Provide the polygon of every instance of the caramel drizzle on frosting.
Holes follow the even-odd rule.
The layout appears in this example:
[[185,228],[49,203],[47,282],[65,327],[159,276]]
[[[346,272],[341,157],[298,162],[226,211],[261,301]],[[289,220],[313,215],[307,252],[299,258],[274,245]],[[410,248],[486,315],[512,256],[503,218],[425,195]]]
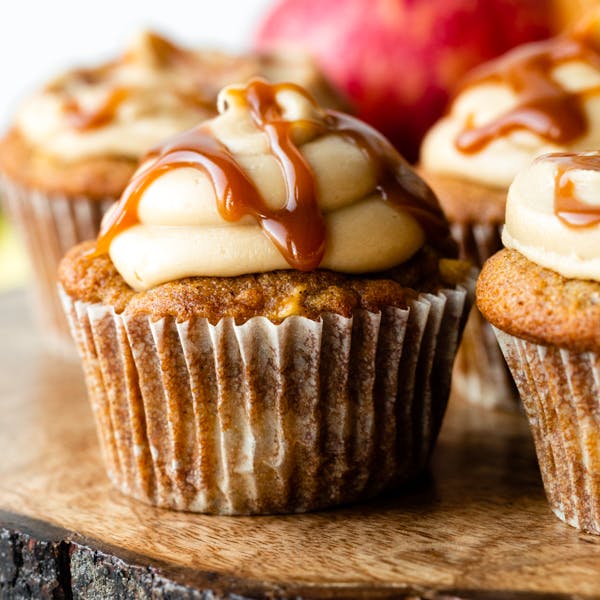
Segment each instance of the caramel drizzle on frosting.
[[75,129],[82,130],[89,130],[101,127],[111,122],[122,103],[129,97],[130,90],[120,87],[111,91],[103,103],[98,107],[91,111],[85,111],[73,97],[65,103],[64,108],[70,123]]
[[[71,98],[65,102],[64,107],[69,122],[73,128],[81,131],[92,130],[109,124],[113,122],[120,107],[134,92],[131,88],[119,87],[111,91],[104,102],[98,107],[90,111],[84,110],[75,99]],[[184,103],[195,108],[200,112],[205,112],[209,114],[214,114],[214,102],[200,92],[190,93],[175,90],[174,94]]]
[[267,205],[254,184],[225,146],[203,125],[174,137],[148,155],[150,165],[134,176],[109,219],[104,223],[97,242],[95,254],[108,252],[112,240],[120,233],[138,222],[138,206],[144,191],[159,177],[172,169],[190,167],[204,171],[211,180],[217,199],[219,212],[226,221],[236,221],[246,215],[254,217],[265,233],[278,248],[291,267],[305,271],[317,269],[325,253],[326,233],[325,221],[319,208],[314,173],[292,140],[293,127],[311,127],[321,134],[331,133],[343,136],[357,144],[367,154],[377,167],[380,194],[383,200],[413,215],[428,232],[445,244],[449,236],[447,223],[433,193],[413,172],[387,140],[367,125],[347,115],[328,110],[323,123],[310,120],[284,121],[276,96],[280,90],[292,90],[315,102],[302,87],[289,83],[272,85],[261,79],[252,79],[244,89],[234,91],[247,107],[254,123],[267,137],[270,149],[280,165],[286,183],[286,202],[283,208],[274,210]]
[[[182,102],[196,108],[200,111],[214,114],[214,98],[203,91],[201,83],[207,78],[206,65],[192,52],[188,51],[156,33],[147,34],[153,60],[159,69],[180,66],[189,67],[190,76],[197,70],[199,82],[195,90],[187,92],[180,90],[172,90]],[[121,105],[136,92],[134,88],[121,85],[111,90],[104,101],[96,108],[92,110],[87,110],[80,106],[76,99],[68,95],[68,88],[64,88],[68,80],[63,80],[47,87],[49,91],[59,92],[65,91],[67,95],[63,107],[68,120],[74,129],[82,131],[95,129],[109,124],[114,120]],[[106,78],[110,78],[111,73],[121,65],[136,60],[133,52],[126,52],[121,58],[107,63],[95,69],[79,69],[73,73],[75,80],[92,85],[100,82]]]
[[575,185],[569,174],[575,170],[600,171],[600,154],[593,154],[556,153],[540,157],[536,160],[552,161],[557,166],[554,179],[555,186],[554,201],[554,213],[566,225],[572,227],[588,227],[600,223],[600,206],[593,206],[578,199],[575,192]]
[[464,153],[477,153],[495,139],[517,130],[528,130],[551,142],[564,145],[585,134],[588,125],[582,101],[587,95],[600,93],[600,88],[583,92],[572,92],[563,88],[552,76],[552,72],[559,64],[579,59],[600,70],[600,51],[593,37],[594,33],[587,27],[572,33],[544,41],[526,45],[506,56],[491,62],[474,71],[462,89],[492,81],[507,82],[517,95],[517,105],[493,121],[480,127],[469,125],[456,137],[455,144],[458,150]]

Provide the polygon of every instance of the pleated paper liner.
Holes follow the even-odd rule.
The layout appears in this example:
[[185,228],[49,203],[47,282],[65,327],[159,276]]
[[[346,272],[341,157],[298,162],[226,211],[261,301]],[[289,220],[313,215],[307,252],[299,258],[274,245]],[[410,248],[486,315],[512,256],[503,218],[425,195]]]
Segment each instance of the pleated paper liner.
[[[475,305],[469,317],[458,353],[453,375],[453,389],[462,397],[472,403],[495,409],[514,410],[518,408],[518,396],[511,376],[491,326],[484,319]],[[467,224],[453,223],[452,234],[459,244],[460,256],[480,268],[486,260],[503,247],[501,239],[502,226],[497,224],[471,223]]]
[[419,295],[407,309],[388,307],[378,314],[359,310],[351,319],[329,313],[316,321],[292,315],[278,325],[258,316],[238,326],[228,317],[213,325],[201,317],[178,323],[171,316],[152,322],[148,317],[119,315],[111,307],[75,301],[60,292],[82,359],[107,471],[115,486],[126,494],[152,504],[173,509],[222,514],[246,514],[300,512],[345,503],[375,495],[382,490],[411,478],[426,466],[441,424],[449,392],[451,371],[459,338],[473,296],[463,288]]
[[57,270],[60,260],[68,250],[76,244],[97,237],[102,217],[115,199],[95,200],[82,196],[75,197],[57,194],[48,194],[21,186],[4,178],[0,178],[0,195],[10,220],[16,227],[24,242],[32,268],[32,296],[34,312],[45,343],[51,349],[61,353],[74,353],[73,342],[57,291]]
[[592,352],[573,352],[554,346],[545,346],[527,341],[495,329],[498,340],[517,384],[533,436],[545,490],[551,508],[557,517],[576,528],[600,535],[600,356]]

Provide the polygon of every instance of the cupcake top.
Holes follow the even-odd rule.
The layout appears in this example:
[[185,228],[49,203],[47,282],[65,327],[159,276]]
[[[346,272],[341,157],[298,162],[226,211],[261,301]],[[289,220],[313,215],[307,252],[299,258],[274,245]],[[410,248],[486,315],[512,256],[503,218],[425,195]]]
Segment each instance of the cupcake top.
[[105,217],[95,253],[107,252],[122,277],[134,290],[145,290],[169,281],[195,276],[226,277],[288,269],[307,271],[322,268],[344,273],[382,272],[409,260],[427,242],[444,246],[449,238],[447,224],[433,193],[383,137],[373,129],[348,115],[320,108],[313,98],[300,86],[289,83],[273,85],[256,78],[245,85],[228,86],[220,93],[218,102],[219,116],[164,142],[148,154],[119,201]]
[[550,40],[523,45],[473,71],[465,80],[447,115],[432,128],[424,140],[421,157],[423,167],[430,172],[445,174],[493,187],[506,189],[518,171],[538,155],[551,152],[591,150],[600,146],[600,11],[570,32]]
[[230,81],[244,81],[258,74],[272,81],[290,80],[304,85],[330,106],[339,106],[339,99],[307,56],[299,54],[231,55],[212,51],[184,49],[151,31],[138,36],[121,57],[99,66],[69,71],[23,102],[15,117],[12,129],[0,143],[0,168],[14,180],[45,190],[93,196],[119,195],[141,157],[151,148],[162,140],[216,114],[215,103],[219,90]]
[[120,58],[97,67],[70,71],[52,82],[23,103],[16,116],[16,127],[29,142],[48,154],[67,160],[74,160],[92,156],[118,155],[137,159],[166,136],[187,129],[201,120],[214,115],[215,98],[219,90],[230,81],[245,80],[257,74],[276,79],[284,71],[287,78],[295,79],[294,74],[304,85],[310,85],[309,66],[305,59],[229,55],[218,52],[183,49],[153,32],[144,32],[138,36]]
[[600,282],[600,152],[582,153],[561,153],[545,155],[537,158],[530,166],[520,172],[509,189],[506,211],[506,223],[502,237],[505,247],[517,250],[530,260],[569,278],[591,279]]
[[556,345],[576,351],[600,351],[600,152],[582,153],[556,153],[539,157],[517,175],[509,190],[506,211],[506,223],[502,238],[506,248],[495,255],[484,264],[477,286],[477,304],[486,319],[501,330],[538,343]]

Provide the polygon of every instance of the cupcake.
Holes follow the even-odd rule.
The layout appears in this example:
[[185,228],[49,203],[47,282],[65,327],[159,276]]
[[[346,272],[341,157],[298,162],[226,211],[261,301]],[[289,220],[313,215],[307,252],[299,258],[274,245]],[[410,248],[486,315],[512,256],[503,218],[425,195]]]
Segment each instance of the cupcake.
[[34,269],[35,297],[39,319],[52,344],[59,347],[71,341],[56,291],[56,270],[60,259],[73,244],[96,237],[104,210],[118,199],[144,153],[165,137],[190,128],[201,120],[213,116],[217,92],[226,84],[260,74],[270,79],[296,81],[306,86],[327,103],[336,103],[336,98],[310,61],[300,56],[267,55],[263,56],[232,56],[215,52],[186,50],[153,33],[145,33],[117,60],[93,68],[70,71],[22,104],[10,130],[0,142],[0,192],[10,217],[22,232]]
[[[463,83],[448,112],[428,133],[422,147],[420,172],[437,194],[460,246],[461,256],[479,265],[501,247],[500,233],[504,217],[507,190],[517,172],[537,156],[549,152],[593,150],[600,147],[600,20],[594,16],[572,31],[557,38],[522,46],[472,72]],[[454,381],[458,392],[474,402],[493,407],[515,407],[512,382],[492,333],[479,313],[474,310],[466,329],[458,358]]]
[[503,241],[506,247],[485,263],[477,286],[477,304],[484,317],[494,326],[498,340],[517,385],[530,423],[547,497],[554,513],[572,526],[594,533],[600,533],[600,310],[600,152],[576,154],[570,153],[551,154],[540,157],[518,175],[509,190]]
[[81,356],[108,474],[119,490],[143,501],[167,508],[222,514],[251,514],[307,511],[362,499],[411,479],[426,466],[445,411],[454,356],[470,302],[468,291],[473,276],[465,262],[455,260],[456,248],[434,194],[381,135],[363,123],[342,113],[322,109],[302,87],[288,83],[273,86],[260,79],[227,88],[219,95],[219,116],[167,141],[148,154],[117,204],[107,213],[98,240],[74,247],[61,262],[59,274],[63,303]]

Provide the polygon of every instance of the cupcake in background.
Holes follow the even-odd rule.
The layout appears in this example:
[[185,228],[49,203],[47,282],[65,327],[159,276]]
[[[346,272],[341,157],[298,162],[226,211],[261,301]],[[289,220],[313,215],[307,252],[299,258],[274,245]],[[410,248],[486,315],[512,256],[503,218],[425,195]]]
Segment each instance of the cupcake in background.
[[141,156],[162,139],[186,129],[215,114],[214,106],[217,93],[226,83],[247,79],[258,74],[275,81],[291,80],[306,86],[326,104],[339,105],[337,98],[308,58],[297,55],[255,55],[235,56],[216,52],[183,49],[156,33],[142,33],[121,57],[104,65],[70,71],[49,84],[22,104],[9,131],[0,142],[0,192],[9,215],[23,235],[34,270],[33,282],[37,312],[48,342],[56,348],[68,348],[71,342],[56,291],[56,270],[60,259],[72,245],[96,236],[104,212],[121,195]]
[[[446,116],[429,131],[422,146],[420,172],[437,194],[461,248],[461,256],[479,265],[500,248],[507,190],[515,175],[535,157],[548,152],[593,150],[600,147],[600,13],[594,13],[574,29],[557,38],[522,46],[472,72],[455,98]],[[457,390],[471,401],[493,407],[515,407],[512,382],[492,332],[475,309],[467,326],[457,362],[454,382]]]
[[600,344],[600,152],[577,154],[552,154],[540,157],[518,175],[509,190],[503,239],[505,248],[485,263],[477,285],[477,304],[482,314],[494,327],[502,350],[517,384],[531,427],[546,492],[551,508],[558,517],[573,526],[596,534],[600,533]]
[[416,476],[427,465],[446,407],[455,352],[470,304],[473,276],[467,264],[454,259],[456,247],[435,196],[380,133],[348,115],[322,109],[302,87],[288,83],[273,86],[261,79],[225,88],[219,97],[219,116],[163,143],[146,157],[118,203],[106,216],[99,239],[73,248],[62,261],[59,275],[64,305],[81,357],[108,475],[122,493],[165,508],[222,514],[252,514],[308,511],[367,498]]

